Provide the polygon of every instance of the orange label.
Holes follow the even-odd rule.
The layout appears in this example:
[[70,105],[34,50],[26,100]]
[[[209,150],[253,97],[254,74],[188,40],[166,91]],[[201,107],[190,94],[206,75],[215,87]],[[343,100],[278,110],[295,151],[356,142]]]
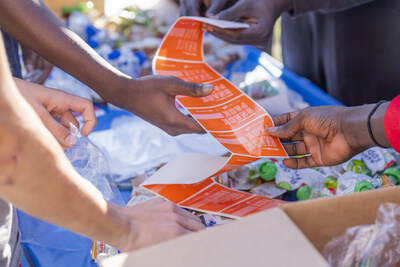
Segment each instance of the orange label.
[[[225,147],[233,153],[225,165],[216,173],[212,177],[257,160],[262,157],[288,157],[279,139],[269,136],[266,130],[267,127],[273,126],[273,121],[267,112],[209,66],[204,60],[202,47],[203,35],[200,27],[203,22],[230,27],[228,22],[206,19],[201,22],[193,18],[185,17],[177,20],[164,39],[153,61],[153,70],[156,75],[171,75],[189,82],[214,84],[214,90],[212,94],[206,97],[196,98],[178,95],[177,99],[202,126],[207,131]],[[256,196],[251,194],[230,189],[216,183],[209,177],[205,177],[204,181],[195,184],[177,185],[145,185],[144,187],[184,207],[221,214],[233,217],[241,217],[276,205],[282,201]],[[235,24],[234,27],[248,26]]]
[[231,131],[239,128],[246,125],[253,120],[265,114],[265,111],[252,101],[251,99],[244,95],[242,95],[226,103],[215,107],[205,108],[187,109],[193,116],[203,127],[209,131]]
[[230,82],[223,78],[222,79],[209,83],[214,85],[214,89],[213,93],[205,97],[197,98],[190,97],[184,96],[178,96],[177,98],[180,103],[184,106],[188,108],[192,108],[207,107],[214,106],[226,103],[226,102],[231,100],[236,97],[237,97],[243,94],[233,86]]
[[186,81],[190,82],[203,83],[207,83],[221,78],[221,76],[213,70],[207,64],[203,63],[183,62],[164,59],[157,59],[155,65],[156,69],[156,73],[159,75],[174,76]]
[[278,139],[272,137],[267,133],[266,128],[273,126],[272,120],[269,116],[265,115],[251,122],[251,123],[237,130],[229,132],[210,132],[210,134],[220,142],[224,146],[233,153],[258,157],[285,157],[286,153]]
[[177,59],[183,60],[202,61],[202,41],[203,35],[201,29],[201,22],[188,19],[179,19],[175,24],[170,30],[163,40],[163,44],[160,48],[158,52],[158,56],[163,57],[170,57],[171,53],[170,49],[173,48],[174,58]]

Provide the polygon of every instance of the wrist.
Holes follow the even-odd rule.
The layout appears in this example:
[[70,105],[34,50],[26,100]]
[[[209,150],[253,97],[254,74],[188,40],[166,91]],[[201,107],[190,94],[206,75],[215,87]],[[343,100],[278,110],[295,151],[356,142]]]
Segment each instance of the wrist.
[[371,147],[375,146],[368,133],[367,118],[369,113],[373,109],[374,105],[362,105],[364,106],[348,107],[342,116],[341,128],[344,135],[350,147],[359,153]]
[[390,144],[386,136],[384,126],[384,117],[387,109],[390,103],[391,102],[385,102],[378,107],[373,114],[370,119],[370,126],[373,137],[377,143],[381,146],[386,148],[390,147]]
[[110,224],[115,226],[110,228],[110,230],[105,240],[100,240],[122,251],[127,251],[131,242],[134,237],[135,233],[133,223],[132,221],[124,211],[124,208],[114,204],[108,203],[109,208],[109,212],[107,212],[107,216],[109,220],[114,222]]
[[120,76],[113,80],[112,85],[103,85],[102,93],[98,92],[102,99],[114,105],[124,109],[128,109],[131,105],[132,99],[129,95],[130,91],[136,87],[131,85],[137,80],[129,77]]

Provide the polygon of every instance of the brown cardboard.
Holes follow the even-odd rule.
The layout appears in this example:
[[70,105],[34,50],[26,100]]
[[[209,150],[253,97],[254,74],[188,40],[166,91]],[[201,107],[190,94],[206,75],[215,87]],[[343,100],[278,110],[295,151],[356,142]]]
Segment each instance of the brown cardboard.
[[374,223],[379,204],[390,202],[400,204],[400,188],[394,187],[342,196],[293,203],[253,215],[228,224],[185,236],[127,254],[123,254],[106,260],[100,265],[104,267],[125,266],[186,266],[291,266],[328,266],[317,250],[321,251],[327,242],[345,232],[347,228],[357,225],[370,224]]
[[323,258],[292,222],[286,214],[280,209],[276,208],[227,224],[185,236],[127,254],[123,254],[103,261],[100,265],[104,267],[127,266],[143,266],[150,267],[169,266],[173,267],[220,266],[240,267],[245,266],[295,266],[322,267],[327,265]]
[[293,221],[320,252],[323,250],[324,245],[334,237],[341,235],[348,228],[357,225],[370,224],[374,223],[376,215],[379,205],[386,202],[390,202],[400,204],[400,187],[392,187],[383,189],[359,193],[343,196],[313,200],[295,203],[281,207]]

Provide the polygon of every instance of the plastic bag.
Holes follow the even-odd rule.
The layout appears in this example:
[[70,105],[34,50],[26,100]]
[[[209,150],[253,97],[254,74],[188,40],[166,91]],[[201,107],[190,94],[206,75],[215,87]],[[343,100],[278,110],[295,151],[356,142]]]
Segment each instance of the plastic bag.
[[364,225],[348,228],[345,234],[331,240],[325,247],[323,251],[323,255],[331,266],[338,266],[342,267],[353,266],[375,266],[384,267],[395,266],[400,260],[400,206],[392,203],[385,203],[380,206],[377,213],[375,224],[371,225]]
[[75,136],[77,140],[76,144],[70,149],[65,152],[66,156],[70,161],[77,172],[83,177],[92,183],[103,195],[106,200],[113,203],[121,206],[125,206],[125,203],[117,187],[114,179],[111,174],[108,162],[105,156],[101,150],[85,136],[84,137],[75,126],[71,124],[70,128],[71,130],[71,135]]

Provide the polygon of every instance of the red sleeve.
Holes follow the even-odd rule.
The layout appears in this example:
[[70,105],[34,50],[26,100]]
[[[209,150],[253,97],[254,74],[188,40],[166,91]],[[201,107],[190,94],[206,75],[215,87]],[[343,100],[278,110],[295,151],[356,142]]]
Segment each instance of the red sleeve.
[[384,118],[384,128],[386,136],[389,142],[394,149],[398,152],[400,152],[400,95],[398,96],[392,100],[387,109]]

